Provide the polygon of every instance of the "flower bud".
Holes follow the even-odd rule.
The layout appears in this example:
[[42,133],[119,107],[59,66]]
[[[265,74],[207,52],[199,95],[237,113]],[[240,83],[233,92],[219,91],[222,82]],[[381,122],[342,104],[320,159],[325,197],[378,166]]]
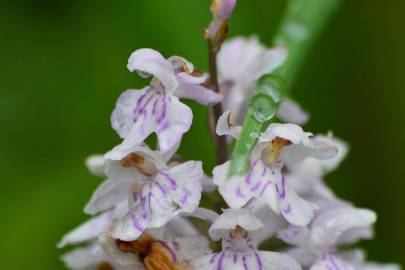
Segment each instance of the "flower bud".
[[213,0],[212,4],[211,5],[211,11],[213,12],[214,16],[224,21],[229,19],[236,5],[237,0]]

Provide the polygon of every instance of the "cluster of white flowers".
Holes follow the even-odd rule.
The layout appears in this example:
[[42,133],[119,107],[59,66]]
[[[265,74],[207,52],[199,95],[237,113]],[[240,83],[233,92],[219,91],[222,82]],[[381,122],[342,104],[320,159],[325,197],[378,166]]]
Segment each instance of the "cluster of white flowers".
[[[372,225],[377,220],[374,211],[358,208],[336,197],[323,181],[323,177],[338,166],[347,153],[347,144],[331,135],[313,135],[305,131],[297,124],[303,124],[310,118],[294,101],[286,99],[280,106],[277,117],[287,123],[271,124],[258,138],[258,142],[250,157],[250,168],[246,174],[229,177],[230,161],[215,167],[211,178],[203,172],[201,161],[184,161],[174,156],[183,136],[191,127],[193,116],[191,109],[178,99],[186,97],[206,106],[221,102],[226,111],[217,123],[217,134],[230,137],[228,142],[238,137],[255,81],[264,74],[270,73],[284,62],[288,51],[284,48],[268,49],[253,38],[238,38],[225,42],[218,56],[219,80],[222,95],[207,89],[208,76],[183,58],[176,56],[166,59],[157,51],[150,49],[136,50],[129,59],[128,69],[151,79],[149,86],[139,90],[127,90],[119,98],[112,116],[112,126],[124,141],[104,155],[90,157],[87,163],[91,172],[107,179],[97,188],[85,209],[85,213],[95,216],[63,237],[58,247],[75,244],[86,244],[64,255],[62,259],[70,269],[118,270],[122,269],[171,270],[280,270],[295,269],[350,270],[399,269],[398,265],[379,265],[365,262],[364,255],[360,250],[339,249],[339,247],[373,235]],[[211,209],[199,208],[202,192],[211,193],[217,190],[230,208],[218,213]],[[266,246],[266,240],[280,238],[286,244],[275,252],[260,250],[259,245]],[[155,151],[143,142],[152,132],[157,135],[158,143]],[[201,232],[201,221],[211,224],[207,235]],[[222,248],[211,250],[210,241],[222,241]],[[227,1],[232,5],[236,1]]]

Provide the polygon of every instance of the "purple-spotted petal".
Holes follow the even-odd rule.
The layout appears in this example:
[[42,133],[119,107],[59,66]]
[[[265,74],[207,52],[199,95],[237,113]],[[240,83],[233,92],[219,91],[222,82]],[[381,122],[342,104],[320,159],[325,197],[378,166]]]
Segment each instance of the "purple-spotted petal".
[[282,175],[277,184],[276,188],[278,192],[279,200],[280,212],[289,223],[298,226],[303,226],[308,225],[313,218],[315,210],[319,207],[303,199],[293,190],[288,185],[286,177]]
[[133,208],[127,216],[115,226],[112,232],[112,236],[119,239],[129,241],[137,239],[146,229],[161,227],[178,215],[182,213],[191,213],[195,211],[198,206],[201,196],[202,187],[200,181],[203,173],[201,162],[191,161],[165,170],[161,170],[147,182],[143,184],[135,202]]
[[289,256],[273,252],[265,252],[254,250],[248,250],[244,252],[237,252],[230,250],[225,250],[221,252],[202,257],[192,261],[193,269],[198,270],[301,270],[300,266]]
[[140,49],[132,53],[128,61],[128,68],[131,72],[136,71],[142,76],[153,76],[160,80],[166,91],[169,93],[173,92],[177,86],[177,81],[175,76],[175,72],[171,63],[164,58],[160,53],[154,50],[145,48],[147,49]]
[[129,149],[136,145],[140,144],[153,132],[157,134],[160,152],[167,152],[177,145],[184,133],[189,130],[193,118],[191,109],[179,101],[177,97],[170,95],[163,94],[152,88],[148,88],[141,91],[130,90],[122,94],[112,115],[112,123],[115,130],[126,140],[119,146],[123,149]]
[[276,179],[280,173],[280,168],[269,168],[259,159],[252,163],[249,172],[243,176],[234,176],[229,179],[227,176],[229,169],[230,162],[227,162],[222,165],[215,167],[213,173],[213,179],[215,184],[219,186],[219,191],[227,203],[232,208],[239,208],[245,205],[251,198],[256,198],[265,202],[278,214],[279,210],[278,199],[275,186]]
[[310,231],[307,227],[303,226],[298,226],[290,225],[289,227],[285,229],[278,232],[278,237],[286,243],[291,245],[298,246],[305,246],[308,242],[310,238]]

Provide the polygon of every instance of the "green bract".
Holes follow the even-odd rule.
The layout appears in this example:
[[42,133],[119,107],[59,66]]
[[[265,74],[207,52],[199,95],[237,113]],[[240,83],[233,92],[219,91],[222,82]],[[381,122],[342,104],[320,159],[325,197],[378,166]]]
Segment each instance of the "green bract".
[[280,103],[286,96],[287,93],[286,88],[283,81],[281,77],[271,74],[267,74],[259,78],[259,79],[256,84],[256,92],[262,94],[266,95],[272,98],[276,103]]
[[251,98],[249,106],[249,110],[252,115],[258,122],[263,123],[268,121],[272,118],[273,118],[277,111],[277,104],[272,97],[269,96],[264,94],[257,94]]

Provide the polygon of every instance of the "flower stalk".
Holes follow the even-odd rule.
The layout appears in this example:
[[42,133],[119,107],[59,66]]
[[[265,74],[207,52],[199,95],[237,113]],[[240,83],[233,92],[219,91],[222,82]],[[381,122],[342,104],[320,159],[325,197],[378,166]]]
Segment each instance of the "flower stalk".
[[[283,84],[274,85],[274,91],[285,92],[291,89],[296,76],[302,64],[312,45],[337,9],[341,1],[339,0],[326,0],[322,1],[314,0],[290,0],[278,30],[274,36],[273,43],[278,46],[287,46],[289,54],[287,60],[281,67],[274,71],[275,80],[283,80],[285,89],[281,89]],[[240,138],[236,144],[232,154],[233,159],[231,165],[229,175],[239,175],[244,173],[248,168],[248,157],[257,141],[258,136],[255,136],[263,131],[270,123],[270,121],[260,122],[254,116],[254,103],[251,102],[248,113],[244,122]],[[278,105],[281,101],[275,100]]]

